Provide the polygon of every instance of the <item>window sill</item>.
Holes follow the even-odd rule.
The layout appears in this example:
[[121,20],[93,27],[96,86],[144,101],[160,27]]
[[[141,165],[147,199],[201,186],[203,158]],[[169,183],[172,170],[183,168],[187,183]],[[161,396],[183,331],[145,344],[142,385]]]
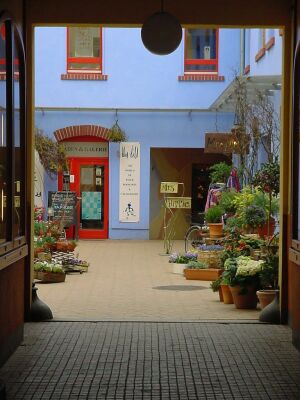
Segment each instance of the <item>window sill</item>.
[[178,75],[178,80],[181,81],[194,81],[192,82],[199,81],[220,81],[222,82],[226,79],[224,78],[226,77],[213,74],[187,74],[179,76]]
[[275,36],[271,37],[268,41],[265,46],[266,50],[268,50],[272,48],[275,44],[275,37],[273,37]]
[[266,52],[266,48],[264,47],[260,49],[258,53],[257,53],[255,57],[255,61],[257,62],[264,56]]
[[105,75],[97,73],[67,73],[65,74],[61,74],[61,80],[92,80],[107,81],[108,79],[108,75]]

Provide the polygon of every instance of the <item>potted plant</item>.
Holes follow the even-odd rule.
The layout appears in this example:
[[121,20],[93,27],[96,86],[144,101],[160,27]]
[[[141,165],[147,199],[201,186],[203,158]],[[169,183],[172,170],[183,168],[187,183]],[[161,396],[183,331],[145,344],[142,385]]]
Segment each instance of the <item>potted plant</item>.
[[227,182],[231,172],[232,168],[232,166],[227,164],[226,162],[221,162],[213,165],[209,168],[210,172],[210,175],[209,175],[211,183],[225,183]]
[[258,171],[256,173],[253,179],[253,185],[257,187],[261,191],[267,194],[268,199],[267,218],[266,232],[262,231],[260,233],[261,236],[271,236],[274,234],[275,224],[274,215],[274,211],[272,214],[272,203],[274,203],[278,196],[280,188],[280,167],[277,161],[263,164],[262,168]]
[[260,273],[264,260],[254,260],[247,256],[238,256],[240,257],[227,259],[224,264],[225,272],[224,270],[223,276],[228,282],[236,308],[256,308],[257,302],[256,292],[260,285]]
[[210,287],[211,288],[213,292],[218,292],[220,301],[222,302],[224,301],[223,294],[221,287],[222,280],[222,276],[219,276],[218,278],[211,282]]
[[224,247],[220,245],[199,245],[197,249],[198,251],[198,255],[197,257],[198,261],[202,262],[206,264],[207,264],[208,268],[212,268],[217,269],[221,267],[221,259],[224,249]]
[[59,282],[64,282],[65,280],[65,273],[61,265],[60,264],[56,264],[52,262],[43,261],[39,261],[39,262],[34,263],[35,278],[40,280],[44,282],[52,283]]
[[211,238],[215,238],[222,237],[223,233],[223,226],[222,217],[223,213],[221,208],[219,205],[215,205],[207,210],[205,214],[205,219],[210,231],[210,236]]
[[219,277],[221,273],[220,269],[213,268],[209,268],[207,264],[203,262],[199,261],[190,261],[184,271],[184,275],[187,280],[197,280],[210,281],[214,280]]
[[236,205],[234,201],[235,199],[239,194],[235,189],[230,189],[230,190],[222,192],[221,197],[219,202],[219,206],[220,206],[222,210],[224,215],[223,214],[224,223],[226,223],[227,219],[233,216],[236,212]]
[[187,265],[190,261],[196,261],[197,259],[197,254],[193,252],[188,252],[184,253],[172,253],[169,257],[169,263],[172,263],[172,272],[176,274],[181,274],[182,276]]
[[263,207],[262,207],[255,205],[251,205],[247,207],[246,207],[244,211],[244,218],[243,225],[246,230],[251,233],[254,233],[256,229],[266,224],[267,219],[267,215]]
[[260,272],[260,279],[261,289],[256,292],[262,310],[264,308],[273,301],[278,291],[278,281],[279,259],[278,254],[273,254],[271,250],[264,258],[264,263]]

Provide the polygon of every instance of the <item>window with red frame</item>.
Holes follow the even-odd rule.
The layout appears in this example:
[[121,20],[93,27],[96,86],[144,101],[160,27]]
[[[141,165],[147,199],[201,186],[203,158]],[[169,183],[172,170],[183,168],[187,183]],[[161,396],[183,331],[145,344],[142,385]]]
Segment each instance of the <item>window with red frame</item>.
[[185,73],[199,73],[218,74],[218,29],[185,29]]
[[93,72],[102,73],[102,29],[99,27],[69,27],[67,30],[67,68],[68,72]]

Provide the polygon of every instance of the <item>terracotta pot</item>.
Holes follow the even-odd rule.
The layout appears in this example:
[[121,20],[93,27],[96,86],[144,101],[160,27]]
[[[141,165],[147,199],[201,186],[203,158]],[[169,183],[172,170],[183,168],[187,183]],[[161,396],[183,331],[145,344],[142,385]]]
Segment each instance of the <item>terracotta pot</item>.
[[188,280],[196,280],[209,281],[213,281],[215,280],[221,275],[222,271],[221,269],[214,268],[196,269],[192,269],[186,268],[184,272],[185,278]]
[[272,290],[260,290],[256,292],[261,308],[262,309],[263,309],[269,304],[273,301],[276,296],[276,293],[279,291],[274,289]]
[[247,286],[246,288],[246,292],[247,293],[243,294],[240,292],[244,290],[238,285],[236,286],[229,286],[230,290],[232,294],[234,304],[235,304],[236,308],[241,309],[256,309],[257,305],[257,300],[256,291],[255,287],[251,286]]
[[[272,217],[271,217],[268,225],[268,222],[264,225],[260,227],[257,227],[257,232],[260,237],[263,238],[267,236],[273,236],[275,231],[275,219]],[[269,225],[269,230],[268,232],[268,227]]]
[[223,235],[223,223],[208,223],[207,226],[208,224],[210,235],[211,238],[215,238],[222,237]]
[[58,251],[62,251],[64,252],[68,251],[68,243],[64,241],[59,241],[56,243],[56,247]]
[[233,304],[233,298],[231,292],[229,288],[229,285],[223,284],[221,284],[221,288],[223,296],[223,300],[224,304]]
[[219,295],[220,302],[224,302],[223,294],[221,286],[218,291]]

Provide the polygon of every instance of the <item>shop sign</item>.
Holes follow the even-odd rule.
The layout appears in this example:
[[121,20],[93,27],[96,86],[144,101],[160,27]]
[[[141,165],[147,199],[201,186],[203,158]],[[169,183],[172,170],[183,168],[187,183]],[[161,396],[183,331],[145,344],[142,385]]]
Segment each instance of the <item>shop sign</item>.
[[62,142],[61,144],[65,151],[67,157],[108,157],[108,142]]
[[160,193],[178,193],[178,182],[161,182],[160,187]]
[[190,209],[191,207],[191,197],[166,197],[165,199],[165,203],[167,208],[182,209]]
[[205,136],[205,147],[204,152],[207,153],[212,153],[229,154],[234,153],[234,151],[236,143],[234,139],[234,136],[230,133],[206,133]]
[[76,210],[77,196],[76,192],[62,191],[48,191],[48,206],[51,211],[51,215],[54,221],[61,223],[63,227],[69,227],[76,223]]
[[140,143],[136,142],[120,142],[120,172],[119,195],[119,222],[139,222],[140,218]]

